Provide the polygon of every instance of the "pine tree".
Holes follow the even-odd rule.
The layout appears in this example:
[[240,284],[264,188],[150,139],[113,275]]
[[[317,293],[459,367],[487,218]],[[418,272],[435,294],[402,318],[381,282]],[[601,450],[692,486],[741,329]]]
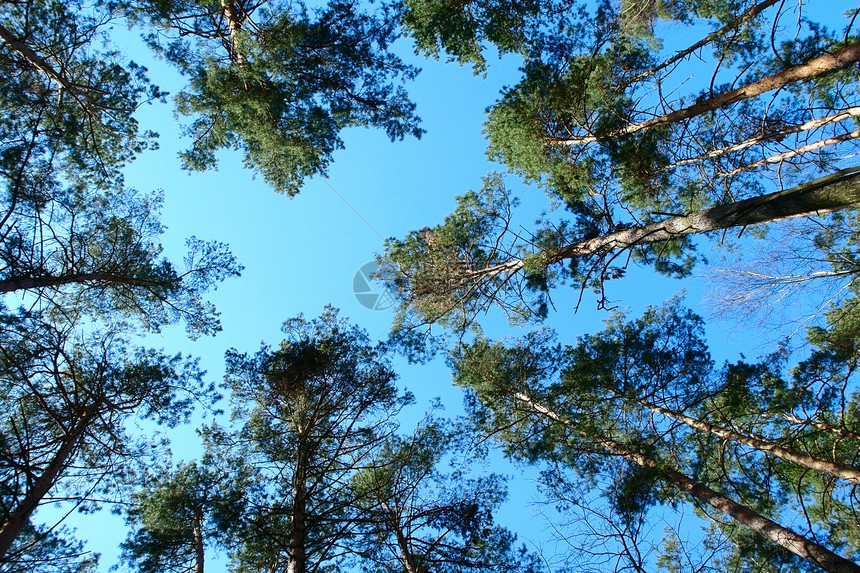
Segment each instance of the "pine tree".
[[412,397],[398,392],[385,349],[371,345],[365,332],[337,316],[337,311],[328,307],[320,318],[308,321],[301,316],[287,321],[283,329],[288,336],[275,350],[265,346],[253,356],[229,351],[226,380],[231,391],[237,428],[233,431],[219,430],[210,440],[221,452],[231,450],[256,471],[259,486],[243,518],[241,543],[232,556],[236,571],[283,570],[293,573],[312,573],[336,566],[351,551],[352,538],[361,519],[351,478],[360,469],[369,465],[376,448],[396,430],[395,416]]
[[344,146],[339,134],[346,126],[380,127],[392,140],[421,135],[414,107],[401,84],[417,73],[388,49],[396,37],[396,19],[391,7],[381,4],[376,12],[365,11],[356,3],[336,0],[312,9],[301,2],[202,1],[188,0],[165,2],[143,0],[123,2],[132,21],[146,26],[149,43],[188,78],[188,86],[176,96],[177,112],[191,118],[187,129],[194,141],[181,156],[187,169],[198,170],[216,167],[216,152],[224,147],[242,150],[246,167],[259,173],[275,190],[294,196],[308,177],[325,174],[335,151]]
[[169,427],[186,421],[195,405],[210,403],[218,397],[212,385],[204,382],[195,360],[134,347],[114,332],[97,332],[75,323],[55,322],[37,314],[3,312],[0,336],[0,365],[3,385],[2,416],[2,492],[0,499],[0,562],[13,564],[27,561],[32,541],[20,542],[21,535],[32,538],[31,518],[40,505],[49,502],[70,501],[73,507],[99,499],[108,499],[123,488],[123,476],[138,463],[147,463],[154,444],[130,435],[125,423],[135,416]]

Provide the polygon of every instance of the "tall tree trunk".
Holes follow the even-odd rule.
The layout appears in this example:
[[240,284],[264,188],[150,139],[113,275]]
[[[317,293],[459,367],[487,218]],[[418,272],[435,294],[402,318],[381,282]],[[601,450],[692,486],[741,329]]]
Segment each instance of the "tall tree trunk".
[[[816,215],[860,205],[860,168],[852,168],[790,189],[713,207],[684,216],[675,216],[660,222],[633,228],[562,247],[554,251],[541,254],[544,267],[566,260],[671,239],[675,237],[764,223],[771,223],[791,218]],[[514,259],[493,266],[464,273],[460,278],[460,285],[479,282],[483,279],[521,271],[525,265],[525,259]]]
[[305,573],[306,567],[306,554],[305,545],[307,521],[306,458],[303,451],[298,453],[293,481],[293,504],[291,530],[288,544],[289,558],[287,573]]
[[777,130],[767,132],[750,138],[738,143],[717,149],[692,157],[679,160],[661,169],[665,171],[689,164],[739,151],[763,143],[788,136],[793,134],[818,128],[830,124],[837,123],[850,118],[860,116],[860,107],[854,106],[831,115],[815,119],[796,125],[787,126]]
[[60,474],[67,465],[69,459],[78,446],[79,441],[90,423],[90,419],[93,413],[90,409],[82,414],[75,425],[65,436],[60,448],[46,467],[33,481],[25,496],[9,514],[0,527],[0,563],[4,562],[6,556],[18,536],[27,525],[32,515],[42,500],[55,484]]
[[203,517],[203,513],[202,509],[198,508],[195,511],[192,534],[193,536],[195,552],[195,562],[194,573],[204,573],[205,553],[204,537],[202,529]]
[[[805,452],[780,446],[772,441],[756,435],[742,433],[709,423],[641,399],[632,400],[652,411],[681,422],[695,429],[751,447],[764,453],[818,472],[827,474],[860,485],[860,469],[844,464],[837,463],[815,457]],[[630,399],[623,396],[618,398]]]
[[239,64],[243,64],[245,60],[244,56],[238,46],[238,35],[242,27],[242,18],[239,10],[236,5],[236,2],[232,0],[221,0],[222,9],[227,25],[229,37],[229,51],[231,60]]
[[[860,573],[860,566],[783,526],[761,515],[750,508],[734,501],[666,464],[659,464],[653,459],[607,437],[596,437],[594,442],[612,454],[620,456],[635,464],[653,471],[664,481],[717,509],[740,523],[749,527],[797,556],[833,573]],[[532,411],[557,422],[576,431],[576,424],[564,418],[552,410],[534,401],[526,393],[516,393],[516,399],[527,405]]]
[[582,145],[598,141],[621,137],[656,127],[682,121],[783,87],[792,83],[813,78],[822,74],[846,67],[860,60],[860,41],[843,47],[834,54],[829,54],[815,58],[805,63],[794,66],[741,87],[707,98],[702,99],[690,106],[637,123],[628,125],[599,136],[592,135],[572,138],[547,138],[547,144],[569,146]]
[[94,118],[97,116],[91,108],[91,103],[85,95],[77,86],[55,70],[52,66],[25,43],[18,38],[9,30],[0,24],[0,40],[3,40],[8,46],[49,79],[56,82],[60,87],[64,89],[78,102],[81,107],[90,117]]

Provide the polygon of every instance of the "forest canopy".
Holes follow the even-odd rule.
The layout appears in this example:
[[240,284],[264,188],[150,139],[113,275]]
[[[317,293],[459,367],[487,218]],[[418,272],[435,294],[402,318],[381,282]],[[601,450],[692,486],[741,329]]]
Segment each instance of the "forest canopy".
[[[0,572],[90,572],[107,566],[69,523],[99,523],[110,510],[125,526],[113,569],[202,573],[214,566],[233,571],[415,573],[618,571],[860,571],[860,425],[857,207],[860,197],[857,6],[837,14],[825,0],[330,0],[311,3],[275,0],[9,0],[0,20],[0,349]],[[468,98],[446,86],[421,87],[420,64],[475,74],[471,81],[504,85],[494,100],[483,101],[483,179],[432,192],[435,203],[455,206],[435,221],[414,192],[424,173],[454,171],[449,164],[426,164],[420,104],[454,115]],[[325,200],[310,217],[303,201],[320,180],[374,232],[358,201],[416,226],[384,241],[370,288],[395,307],[390,331],[372,335],[328,303],[320,310],[309,301],[339,279],[336,253],[317,254],[318,244],[344,253],[359,243]],[[178,151],[176,169],[228,188],[233,164],[281,196],[277,224],[262,225],[235,206],[228,225],[264,243],[231,248],[211,217],[232,207],[207,198],[177,217],[171,204],[183,187],[159,189],[162,173],[138,169],[163,146]],[[766,332],[768,348],[728,357],[690,296],[656,301],[656,276],[682,288],[718,269],[724,313],[784,315],[802,326]],[[359,199],[348,198],[325,178],[353,153],[379,172],[394,148],[407,148],[410,183],[397,189],[398,209],[386,211],[380,189],[356,174]],[[539,492],[549,533],[532,537],[508,508],[528,514],[522,481]],[[296,299],[278,341],[268,338],[249,311],[262,296],[270,324],[284,299]],[[259,260],[291,274],[258,290]],[[198,230],[178,240],[170,228],[178,219]],[[618,283],[633,283],[631,301],[612,298]],[[147,112],[168,107],[178,128]],[[317,258],[305,268],[293,262],[305,250]],[[250,196],[257,188],[245,183],[229,193]],[[416,404],[426,390],[446,399]],[[729,336],[754,330],[750,320]]]

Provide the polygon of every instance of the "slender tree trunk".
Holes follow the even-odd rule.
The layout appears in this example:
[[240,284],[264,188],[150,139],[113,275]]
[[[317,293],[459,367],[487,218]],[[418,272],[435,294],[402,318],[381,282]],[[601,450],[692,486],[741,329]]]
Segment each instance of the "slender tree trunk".
[[87,411],[78,419],[77,424],[65,437],[60,448],[39,476],[35,478],[26,494],[10,513],[0,527],[0,563],[2,563],[17,537],[29,522],[32,515],[42,500],[55,484],[60,474],[66,466],[72,454],[76,449],[81,438],[90,422],[91,412]]
[[381,504],[383,509],[388,515],[389,519],[389,523],[395,535],[400,553],[400,561],[407,573],[429,573],[426,569],[421,568],[417,563],[414,555],[409,546],[408,540],[404,534],[398,517],[394,510],[384,501]]
[[92,117],[96,117],[90,106],[89,101],[79,88],[59,73],[45,60],[41,57],[32,49],[19,39],[8,29],[0,24],[0,40],[3,40],[8,46],[22,57],[31,65],[45,75],[49,79],[54,81],[71,95],[80,105],[85,112]]
[[229,48],[231,60],[239,64],[243,64],[245,59],[238,46],[238,35],[242,27],[242,20],[239,9],[238,9],[234,0],[221,0],[221,4],[225,20],[227,24],[229,37]]
[[818,458],[801,451],[784,447],[760,436],[749,434],[744,434],[694,418],[684,414],[641,399],[633,400],[652,411],[681,422],[695,429],[751,447],[764,453],[818,472],[827,474],[860,485],[860,469],[849,465],[832,462]]
[[819,430],[830,432],[845,438],[851,439],[860,440],[860,433],[852,431],[846,428],[833,425],[821,422],[817,422],[812,420],[799,418],[789,414],[783,413],[778,416],[791,423],[804,426],[808,425]]
[[737,18],[694,44],[685,49],[678,52],[673,56],[654,67],[633,77],[627,84],[629,85],[646,78],[676,63],[689,56],[715,39],[723,36],[730,31],[736,28],[743,22],[756,16],[768,8],[784,0],[766,0],[751,7]]
[[287,573],[306,573],[306,556],[305,545],[307,521],[307,514],[306,499],[307,495],[306,486],[306,457],[303,452],[299,452],[294,473],[292,522],[288,546],[289,558]]
[[203,515],[202,509],[198,508],[195,512],[192,535],[193,536],[195,551],[195,564],[194,573],[204,573],[205,553],[204,537],[202,529]]
[[765,158],[737,168],[720,176],[727,177],[771,163],[779,163],[802,154],[818,150],[831,145],[834,145],[855,139],[860,138],[860,129],[851,132],[821,140],[781,153]]
[[745,149],[763,143],[788,136],[793,134],[811,130],[830,124],[837,123],[850,118],[860,116],[860,107],[851,107],[835,114],[805,122],[801,124],[788,126],[777,130],[764,133],[735,144],[710,151],[706,153],[693,157],[680,160],[662,169],[664,171],[676,168],[684,165],[718,157]]
[[[653,471],[662,479],[699,500],[708,504],[766,537],[797,556],[833,573],[860,573],[860,566],[816,543],[740,504],[673,468],[664,464],[659,464],[653,459],[607,437],[598,437],[593,441],[611,453],[622,457],[635,464]],[[528,406],[532,411],[562,424],[576,431],[576,425],[550,409],[533,401],[526,393],[516,393],[515,398]]]
[[707,98],[699,100],[692,105],[672,112],[614,130],[598,137],[594,135],[572,138],[547,138],[547,144],[569,146],[582,145],[598,141],[626,136],[659,126],[679,122],[783,87],[792,83],[813,78],[822,74],[846,67],[860,60],[860,42],[844,46],[834,54],[829,54],[815,58],[805,63],[794,66],[741,87]]
[[[764,223],[771,223],[791,218],[816,215],[860,205],[860,168],[853,168],[786,190],[714,207],[683,216],[672,217],[663,221],[622,231],[566,246],[541,255],[545,266],[566,260],[671,239],[675,237]],[[525,265],[524,259],[514,259],[488,268],[471,271],[462,275],[460,284],[467,284],[496,276],[521,271]]]

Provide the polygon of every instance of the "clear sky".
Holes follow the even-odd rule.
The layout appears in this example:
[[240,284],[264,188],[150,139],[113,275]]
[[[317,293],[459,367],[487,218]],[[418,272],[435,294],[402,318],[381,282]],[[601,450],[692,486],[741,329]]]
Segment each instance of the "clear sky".
[[[475,76],[470,68],[412,56],[411,44],[401,41],[396,48],[423,71],[409,87],[427,133],[421,138],[391,143],[382,132],[356,128],[344,131],[345,149],[337,152],[327,178],[312,178],[298,196],[292,199],[274,192],[259,178],[243,168],[239,153],[221,152],[218,171],[190,174],[181,170],[177,154],[186,144],[169,103],[143,106],[138,115],[141,126],[160,133],[160,149],[145,153],[125,170],[127,185],[142,192],[163,189],[165,198],[163,214],[165,255],[178,262],[184,254],[184,239],[190,236],[227,243],[245,270],[240,278],[226,281],[209,297],[220,310],[223,331],[214,337],[188,341],[181,326],[147,338],[147,344],[199,357],[211,380],[222,380],[225,351],[231,348],[254,353],[262,342],[275,345],[282,339],[281,323],[300,313],[313,318],[329,303],[376,339],[386,338],[394,311],[368,309],[357,300],[353,289],[356,272],[382,251],[384,239],[440,222],[455,206],[454,196],[481,187],[482,176],[501,167],[488,163],[482,129],[486,108],[496,100],[502,86],[517,82],[518,62],[513,58],[491,60],[487,77]],[[402,427],[406,433],[438,396],[452,415],[461,411],[461,396],[442,360],[416,367],[399,358],[395,361],[401,385],[416,394],[416,404],[408,411]],[[116,546],[126,537],[119,516],[72,516],[68,522],[78,528],[78,536],[89,540],[89,548],[102,554],[100,569],[105,571],[116,561]],[[524,505],[537,496],[527,477],[512,484],[511,499],[499,517],[525,541],[543,536],[544,522]],[[149,67],[152,80],[174,95],[184,82],[167,64],[153,58],[131,33],[119,28],[116,33],[130,58]],[[576,335],[597,330],[606,313],[597,313],[588,301],[575,316],[567,308],[550,322],[572,340]],[[658,304],[681,288],[680,283],[658,279],[645,272],[648,283],[639,283],[634,290],[649,297],[630,300],[613,288],[613,294],[635,309],[648,302]],[[171,433],[176,457],[196,456],[198,443],[191,427]],[[544,194],[537,188],[526,188],[510,179],[527,211],[532,201],[536,209],[543,208]],[[503,326],[494,336],[509,334]],[[495,471],[511,472],[515,468],[505,467]]]
[[[160,132],[160,150],[146,153],[126,170],[128,185],[143,191],[164,189],[165,203],[162,219],[167,228],[163,238],[168,257],[178,261],[184,253],[184,238],[192,236],[226,242],[245,268],[242,277],[224,283],[210,298],[220,309],[223,331],[214,337],[190,342],[180,327],[149,338],[147,343],[199,356],[211,379],[221,381],[224,353],[230,348],[254,353],[263,341],[274,345],[281,340],[280,326],[284,320],[300,313],[315,318],[327,303],[341,309],[343,315],[365,328],[373,338],[385,338],[393,312],[369,310],[357,301],[352,290],[356,271],[382,250],[384,237],[403,237],[408,231],[436,224],[454,208],[454,196],[481,185],[481,176],[500,167],[489,164],[485,155],[486,142],[482,133],[485,109],[495,101],[502,86],[517,82],[517,60],[491,60],[487,78],[475,77],[469,68],[412,57],[410,43],[400,42],[398,51],[424,70],[409,88],[427,132],[422,139],[390,143],[382,132],[354,128],[343,133],[347,148],[336,153],[328,178],[313,178],[294,200],[277,194],[242,167],[239,154],[222,152],[218,171],[191,174],[181,171],[177,153],[188,143],[180,134],[170,103],[145,106],[138,115],[142,127]],[[636,316],[646,304],[659,304],[686,287],[688,304],[698,305],[704,293],[702,281],[668,281],[646,270],[609,286],[610,295]],[[451,386],[450,374],[441,362],[419,367],[397,360],[401,384],[416,393],[417,405],[411,412],[417,418],[438,395],[453,413],[460,409],[460,393]],[[88,515],[78,520],[80,537],[90,539],[92,548],[103,554],[101,571],[114,564],[116,546],[125,536],[119,518],[96,519]],[[604,313],[595,312],[593,301],[587,298],[576,316],[563,301],[549,322],[571,343],[578,334],[599,330]],[[175,94],[183,83],[168,65],[154,60],[125,30],[118,33],[131,58],[150,67],[150,76],[163,88]],[[502,518],[524,538],[541,534],[539,522],[520,529],[524,516],[533,513],[522,505],[535,495],[528,482],[518,482]],[[751,351],[746,337],[726,335],[732,324],[710,324],[719,359],[735,358],[741,350]],[[512,183],[526,207],[544,204],[543,192]],[[193,432],[179,432],[174,448],[178,455],[193,455],[196,447]],[[507,330],[501,326],[492,336],[505,336]]]

